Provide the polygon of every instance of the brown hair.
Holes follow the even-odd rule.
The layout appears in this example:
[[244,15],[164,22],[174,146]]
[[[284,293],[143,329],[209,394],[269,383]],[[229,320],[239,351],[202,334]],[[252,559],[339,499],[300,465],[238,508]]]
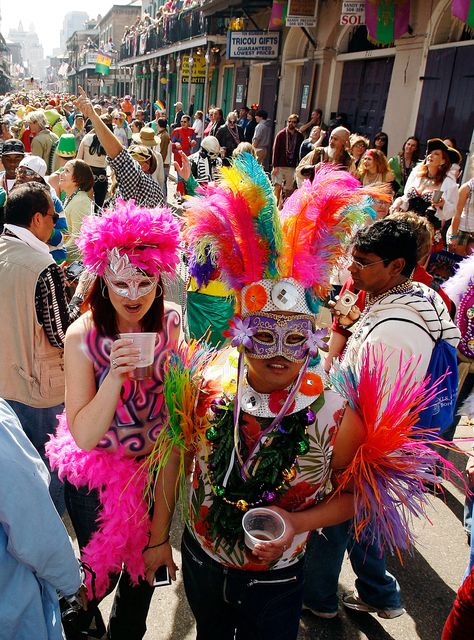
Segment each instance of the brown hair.
[[[117,313],[110,300],[107,286],[102,277],[97,277],[89,291],[84,302],[85,308],[90,308],[94,324],[101,335],[112,337],[118,335]],[[160,332],[163,326],[164,308],[164,297],[163,284],[159,278],[157,287],[162,290],[155,298],[150,308],[145,315],[140,323],[144,332]]]
[[[442,183],[451,167],[451,160],[447,152],[442,149],[440,149],[444,160],[444,164],[438,168],[438,172],[436,177],[436,181]],[[426,165],[426,161],[423,161],[418,171],[418,175],[423,178],[428,176],[428,166]]]
[[83,191],[88,192],[93,188],[94,182],[94,176],[88,164],[82,160],[78,159],[74,159],[69,161],[73,167],[72,173],[72,177],[78,188]]
[[[363,161],[364,156],[372,157],[374,161],[376,169],[376,173],[380,173],[384,177],[390,170],[386,156],[383,152],[377,149],[368,149],[362,158]],[[359,169],[361,176],[365,175],[365,167],[362,161]]]

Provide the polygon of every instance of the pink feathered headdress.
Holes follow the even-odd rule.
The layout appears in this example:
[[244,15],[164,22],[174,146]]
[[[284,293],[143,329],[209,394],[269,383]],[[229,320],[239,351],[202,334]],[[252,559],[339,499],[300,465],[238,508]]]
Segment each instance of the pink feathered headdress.
[[180,240],[180,232],[179,225],[169,209],[149,209],[137,207],[133,200],[127,202],[119,199],[114,209],[101,216],[89,216],[84,219],[77,245],[82,252],[84,266],[91,272],[101,276],[109,265],[112,250],[117,248],[121,256],[127,255],[131,264],[152,276],[156,276],[163,272],[173,272],[179,262],[178,251]]

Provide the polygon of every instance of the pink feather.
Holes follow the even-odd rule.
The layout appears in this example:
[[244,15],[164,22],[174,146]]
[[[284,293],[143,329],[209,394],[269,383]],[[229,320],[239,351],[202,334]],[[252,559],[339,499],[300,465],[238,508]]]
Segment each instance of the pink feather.
[[[95,590],[97,597],[104,596],[110,583],[109,574],[120,573],[123,562],[134,585],[145,575],[145,570],[142,552],[148,541],[150,521],[144,496],[146,477],[146,469],[133,458],[126,457],[122,448],[113,454],[100,449],[95,449],[89,452],[79,449],[68,429],[65,413],[57,417],[59,422],[56,433],[46,445],[46,450],[52,469],[57,469],[61,480],[66,479],[77,488],[86,486],[98,491],[101,507],[98,519],[99,527],[81,553],[82,559],[89,564],[96,574]],[[89,597],[93,596],[89,577],[87,585]]]

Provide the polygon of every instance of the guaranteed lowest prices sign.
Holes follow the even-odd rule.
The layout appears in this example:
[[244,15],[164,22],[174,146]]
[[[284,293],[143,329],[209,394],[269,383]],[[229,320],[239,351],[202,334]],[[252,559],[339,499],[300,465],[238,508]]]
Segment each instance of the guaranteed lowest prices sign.
[[227,59],[274,59],[278,58],[281,32],[277,31],[272,32],[256,31],[229,31],[227,35]]

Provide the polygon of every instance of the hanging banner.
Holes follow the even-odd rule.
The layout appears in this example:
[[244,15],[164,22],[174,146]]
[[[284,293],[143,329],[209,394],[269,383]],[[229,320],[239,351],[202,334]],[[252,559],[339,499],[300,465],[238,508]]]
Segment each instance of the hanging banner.
[[281,29],[285,26],[288,5],[286,0],[273,0],[272,9],[268,29],[269,31]]
[[[191,83],[199,84],[203,84],[205,82],[206,70],[206,64],[204,55],[193,55],[193,62],[191,78]],[[185,84],[189,83],[189,56],[185,54],[182,58],[182,65],[181,69],[182,75],[182,83]]]
[[451,11],[453,17],[458,18],[462,22],[470,29],[474,31],[474,0],[452,0]]
[[289,0],[286,19],[286,27],[316,27],[317,0]]
[[347,26],[345,25],[356,26],[365,25],[365,0],[359,1],[347,0],[342,2],[342,7],[340,19],[340,25]]
[[278,59],[281,33],[277,31],[273,32],[256,31],[236,32],[227,32],[227,48],[226,55],[227,59]]
[[369,40],[370,39],[376,44],[385,45],[392,44],[394,40],[399,38],[408,31],[410,14],[410,0],[365,0],[365,17]]
[[103,51],[99,50],[97,53],[95,71],[100,74],[105,75],[110,75],[110,68],[112,60],[112,57]]

